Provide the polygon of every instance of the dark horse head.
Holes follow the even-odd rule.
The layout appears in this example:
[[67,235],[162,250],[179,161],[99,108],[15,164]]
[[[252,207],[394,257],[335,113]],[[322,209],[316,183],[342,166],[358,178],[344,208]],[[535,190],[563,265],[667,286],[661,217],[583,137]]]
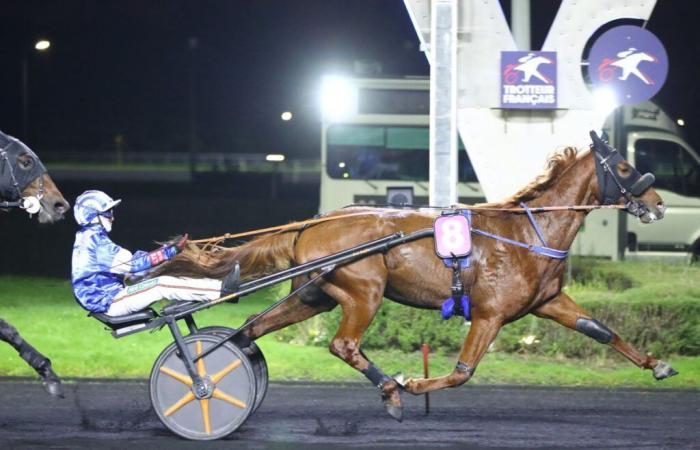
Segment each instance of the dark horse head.
[[18,207],[32,214],[38,214],[38,220],[42,223],[52,223],[63,218],[70,206],[47,173],[46,169],[35,153],[19,140],[0,132],[0,198],[3,202],[0,207]]

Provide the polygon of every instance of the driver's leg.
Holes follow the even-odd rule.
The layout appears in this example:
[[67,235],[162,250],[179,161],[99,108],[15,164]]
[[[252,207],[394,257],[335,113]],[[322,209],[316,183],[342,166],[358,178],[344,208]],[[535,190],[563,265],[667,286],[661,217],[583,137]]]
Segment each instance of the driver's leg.
[[116,295],[110,308],[105,314],[112,316],[120,316],[130,314],[145,309],[150,305],[162,299],[184,301],[204,301],[218,299],[221,291],[221,280],[205,279],[183,278],[168,276],[161,276],[147,280],[125,288]]

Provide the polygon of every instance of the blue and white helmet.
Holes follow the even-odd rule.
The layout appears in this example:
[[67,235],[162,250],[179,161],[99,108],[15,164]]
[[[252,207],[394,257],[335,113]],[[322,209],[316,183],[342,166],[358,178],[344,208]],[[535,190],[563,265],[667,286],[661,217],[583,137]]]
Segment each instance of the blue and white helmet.
[[99,223],[99,216],[120,204],[121,199],[114,200],[104,192],[96,190],[90,190],[81,194],[76,200],[74,208],[74,217],[79,226],[84,226]]

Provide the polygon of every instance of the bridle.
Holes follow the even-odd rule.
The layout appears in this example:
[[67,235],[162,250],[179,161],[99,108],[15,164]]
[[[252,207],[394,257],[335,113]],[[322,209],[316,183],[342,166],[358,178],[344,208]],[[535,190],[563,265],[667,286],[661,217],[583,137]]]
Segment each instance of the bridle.
[[633,197],[641,195],[654,184],[655,178],[652,173],[641,174],[632,166],[628,164],[631,172],[628,177],[620,177],[614,168],[620,163],[626,161],[618,151],[598,136],[595,132],[591,130],[590,135],[592,140],[591,149],[595,156],[598,183],[602,204],[607,205],[616,203],[621,196],[626,199],[625,209],[634,216],[639,217],[650,212],[646,205]]
[[[0,196],[9,199],[0,202],[0,208],[19,208],[24,210],[30,215],[38,213],[42,207],[40,202],[44,195],[44,185],[43,174],[46,173],[46,169],[39,159],[36,154],[18,140],[7,135],[0,133],[0,137],[7,139],[0,151],[0,164],[2,164],[0,182]],[[15,169],[17,169],[16,162],[13,164],[11,158],[15,158],[21,155],[28,155],[33,161],[33,167],[29,170],[20,172],[19,180]],[[39,190],[37,194],[32,196],[23,196],[22,192],[37,176],[39,179]],[[8,174],[4,174],[6,167]]]

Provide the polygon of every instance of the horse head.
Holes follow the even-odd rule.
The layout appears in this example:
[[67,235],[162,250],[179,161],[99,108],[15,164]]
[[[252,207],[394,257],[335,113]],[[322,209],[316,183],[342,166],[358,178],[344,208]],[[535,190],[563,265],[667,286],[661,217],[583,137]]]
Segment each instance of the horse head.
[[621,204],[626,206],[627,212],[639,218],[642,223],[650,223],[663,218],[666,207],[662,199],[652,186],[655,180],[654,175],[650,173],[642,174],[620,155],[618,151],[598,136],[594,131],[589,132],[593,142],[591,148],[596,164],[597,186],[597,198],[601,204]]
[[38,219],[40,223],[52,223],[63,218],[70,206],[47,173],[43,164],[35,153],[19,140],[0,132],[0,198],[17,206],[31,214],[38,213]]

